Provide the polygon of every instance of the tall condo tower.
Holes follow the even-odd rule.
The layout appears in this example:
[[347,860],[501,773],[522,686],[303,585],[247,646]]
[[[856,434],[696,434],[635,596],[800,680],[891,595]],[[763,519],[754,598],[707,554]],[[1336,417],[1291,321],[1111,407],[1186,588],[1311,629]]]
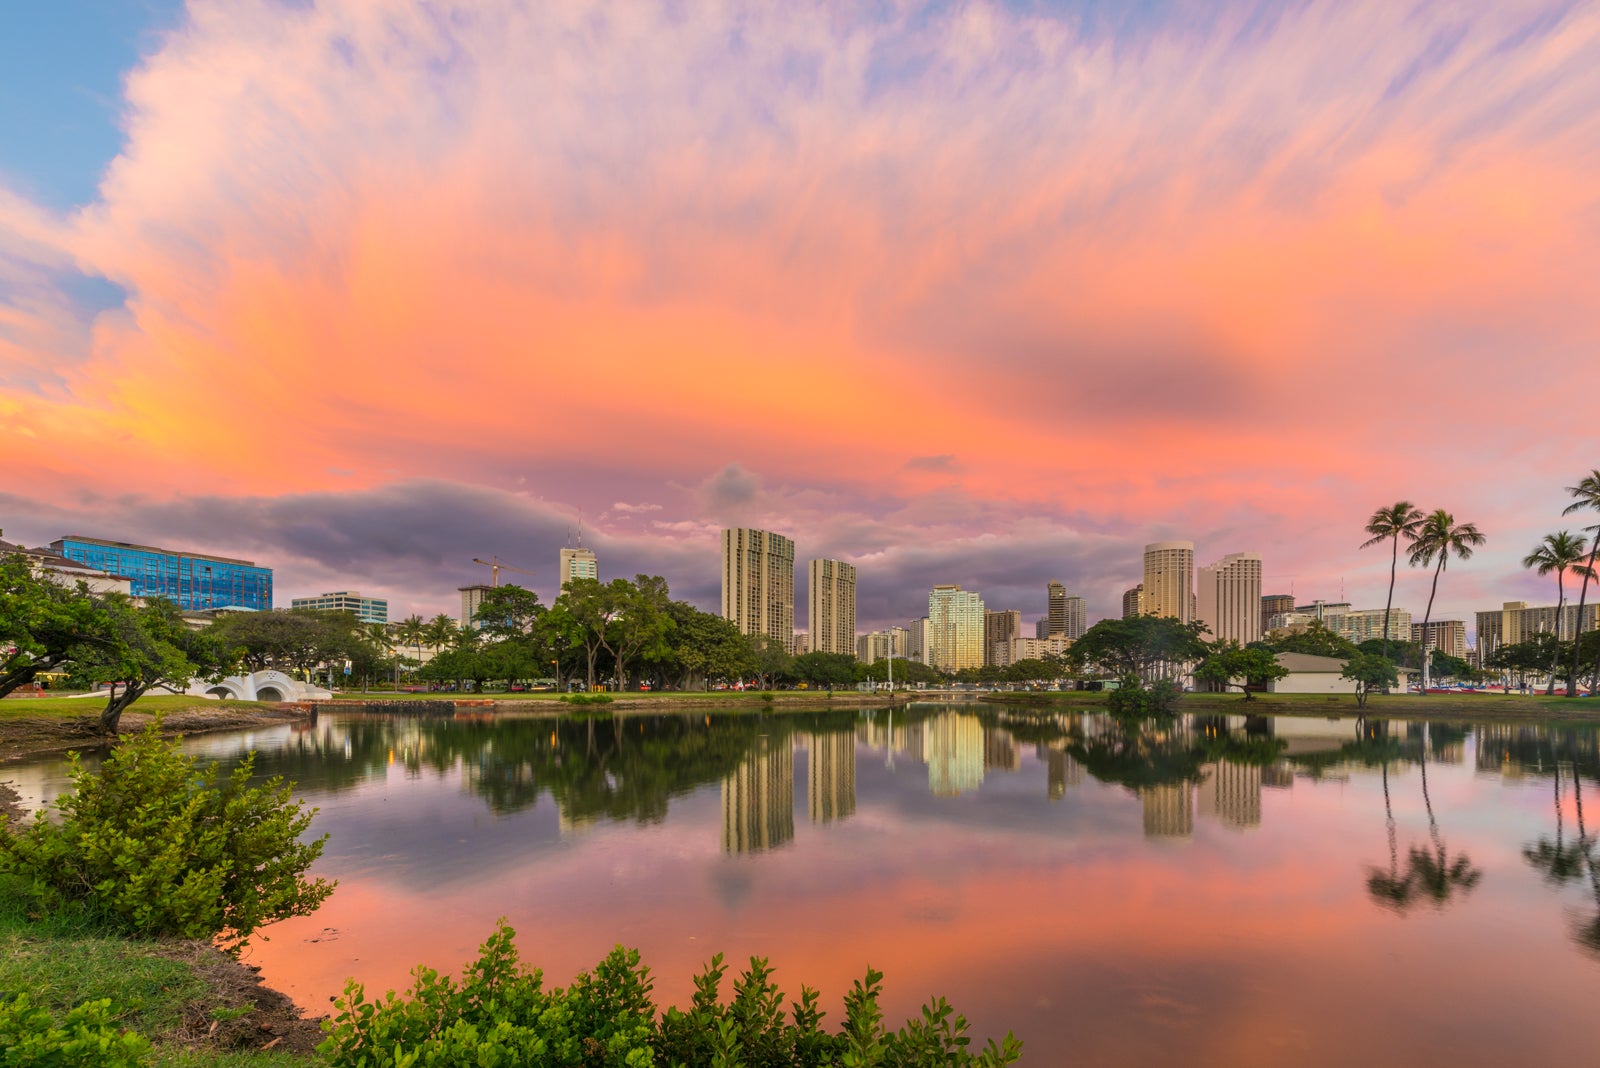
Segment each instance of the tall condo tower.
[[1262,557],[1255,553],[1234,553],[1225,556],[1215,564],[1200,569],[1198,573],[1197,604],[1198,618],[1205,623],[1209,640],[1234,640],[1243,645],[1262,638]]
[[1066,629],[1064,633],[1066,637],[1075,641],[1083,637],[1087,628],[1087,622],[1086,601],[1080,596],[1073,595],[1066,598],[1065,603]]
[[813,559],[808,563],[809,625],[809,651],[855,655],[856,603],[856,569],[852,564],[830,559]]
[[1125,591],[1122,597],[1122,618],[1132,618],[1144,614],[1144,587],[1142,583]]
[[1008,643],[1012,638],[1022,637],[1022,618],[1020,610],[985,611],[984,653],[986,665],[995,663],[994,650],[998,644]]
[[985,605],[977,591],[965,591],[958,585],[935,585],[930,593],[928,624],[928,664],[937,669],[953,671],[984,666]]
[[1047,584],[1048,624],[1046,637],[1064,635],[1066,631],[1066,604],[1067,596],[1065,587],[1060,581],[1051,581]]
[[760,634],[778,642],[784,650],[792,649],[794,622],[794,542],[785,536],[752,528],[731,528],[722,530],[722,615],[747,635]]
[[1192,542],[1173,541],[1148,544],[1144,550],[1143,613],[1189,622],[1194,616],[1194,547]]

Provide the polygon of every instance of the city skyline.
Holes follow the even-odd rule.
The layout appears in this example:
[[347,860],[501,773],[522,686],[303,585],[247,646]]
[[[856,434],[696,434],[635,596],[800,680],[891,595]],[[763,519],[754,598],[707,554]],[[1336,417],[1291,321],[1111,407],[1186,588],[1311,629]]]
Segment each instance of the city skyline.
[[[556,553],[579,518],[608,575],[663,574],[686,600],[715,606],[717,575],[701,563],[725,526],[786,530],[807,553],[860,568],[863,628],[910,619],[920,590],[954,581],[1034,616],[1034,590],[1057,578],[1105,618],[1140,575],[1124,566],[1144,542],[1187,539],[1203,561],[1248,547],[1266,560],[1265,589],[1368,605],[1384,601],[1388,561],[1355,549],[1370,510],[1403,497],[1478,524],[1490,543],[1441,585],[1436,612],[1464,620],[1489,604],[1549,597],[1517,561],[1561,520],[1564,493],[1600,452],[1592,420],[1530,420],[1551,403],[1535,367],[1581,367],[1600,344],[1588,280],[1600,271],[1590,160],[1600,142],[1600,30],[1585,6],[1557,4],[1536,18],[1512,5],[1302,5],[1263,17],[1255,5],[1224,3],[1191,15],[1160,5],[692,6],[647,2],[574,35],[560,5],[473,4],[473,18],[427,18],[343,0],[308,5],[165,0],[101,7],[29,4],[8,23],[0,119],[0,440],[11,477],[0,491],[0,529],[34,546],[71,531],[271,562],[285,593],[360,588],[402,616],[446,611],[481,555],[532,562],[549,601]],[[1396,603],[1424,604],[1426,576],[1403,569]]]

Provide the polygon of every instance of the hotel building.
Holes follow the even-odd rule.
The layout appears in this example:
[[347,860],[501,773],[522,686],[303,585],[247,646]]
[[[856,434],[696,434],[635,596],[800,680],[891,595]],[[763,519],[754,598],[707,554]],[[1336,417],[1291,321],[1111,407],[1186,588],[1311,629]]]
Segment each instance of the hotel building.
[[1122,597],[1122,615],[1123,619],[1132,618],[1144,614],[1144,588],[1141,584],[1125,591]]
[[794,542],[783,535],[750,528],[731,528],[722,530],[722,615],[747,635],[764,634],[788,651],[793,647],[794,617]]
[[992,651],[997,643],[1002,643],[1021,636],[1022,624],[1021,611],[1014,610],[986,611],[984,617],[984,640],[985,664],[993,664]]
[[1141,604],[1142,613],[1189,622],[1194,614],[1194,547],[1191,541],[1169,541],[1145,545],[1143,561],[1144,567],[1143,593]]
[[[1465,659],[1467,654],[1465,622],[1460,620],[1429,620],[1425,631],[1422,624],[1411,624],[1409,637],[1411,641],[1422,644],[1424,652],[1436,648],[1448,655],[1460,659]],[[1566,636],[1571,636],[1569,631]]]
[[1243,645],[1260,640],[1262,633],[1261,606],[1262,558],[1257,553],[1233,553],[1225,556],[1215,564],[1200,569],[1198,574],[1197,599],[1198,618],[1206,624],[1205,637],[1209,640],[1231,640]]

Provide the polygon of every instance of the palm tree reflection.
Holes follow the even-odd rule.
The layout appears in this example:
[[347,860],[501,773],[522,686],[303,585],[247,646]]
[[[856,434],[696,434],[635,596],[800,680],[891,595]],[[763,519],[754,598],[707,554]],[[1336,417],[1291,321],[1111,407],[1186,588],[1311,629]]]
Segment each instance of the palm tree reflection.
[[[1429,821],[1430,843],[1409,845],[1404,872],[1400,867],[1395,825],[1388,786],[1388,752],[1381,764],[1391,866],[1387,872],[1374,866],[1368,869],[1367,888],[1375,903],[1401,914],[1420,902],[1428,902],[1441,911],[1456,895],[1470,892],[1482,879],[1482,870],[1474,866],[1465,852],[1451,853],[1440,831],[1431,802],[1427,779],[1428,727],[1425,723],[1420,763],[1423,795]],[[1373,740],[1380,751],[1386,750],[1387,723],[1371,724],[1380,735]]]
[[1597,911],[1573,923],[1572,936],[1579,946],[1592,954],[1600,955],[1600,866],[1596,857],[1596,843],[1587,833],[1583,808],[1580,776],[1574,767],[1570,776],[1575,799],[1578,833],[1577,840],[1568,845],[1564,839],[1562,767],[1559,760],[1555,763],[1554,796],[1556,831],[1554,839],[1544,836],[1523,850],[1524,859],[1540,873],[1548,884],[1556,889],[1586,878],[1597,902]]

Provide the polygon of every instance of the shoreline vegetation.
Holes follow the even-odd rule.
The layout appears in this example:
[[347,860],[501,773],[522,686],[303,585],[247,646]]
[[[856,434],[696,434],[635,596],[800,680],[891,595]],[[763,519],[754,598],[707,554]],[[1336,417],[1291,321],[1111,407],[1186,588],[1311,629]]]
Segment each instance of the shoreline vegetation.
[[[583,702],[553,693],[472,695],[445,693],[342,693],[327,701],[283,703],[218,700],[172,695],[145,696],[131,706],[118,733],[123,736],[145,730],[158,716],[163,737],[267,727],[313,719],[320,712],[411,712],[423,714],[554,716],[691,712],[796,712],[897,707],[922,701],[970,701],[1055,713],[1108,711],[1108,691],[1010,691],[939,693],[911,690],[888,693],[841,690],[830,694],[820,691],[664,692],[594,695]],[[1358,716],[1373,719],[1600,722],[1600,699],[1573,701],[1543,694],[1369,695],[1363,708],[1352,694],[1243,695],[1235,693],[1183,693],[1173,709],[1179,713],[1317,717]],[[93,698],[49,697],[0,700],[0,765],[55,752],[104,748],[110,741],[99,732],[98,704]]]

